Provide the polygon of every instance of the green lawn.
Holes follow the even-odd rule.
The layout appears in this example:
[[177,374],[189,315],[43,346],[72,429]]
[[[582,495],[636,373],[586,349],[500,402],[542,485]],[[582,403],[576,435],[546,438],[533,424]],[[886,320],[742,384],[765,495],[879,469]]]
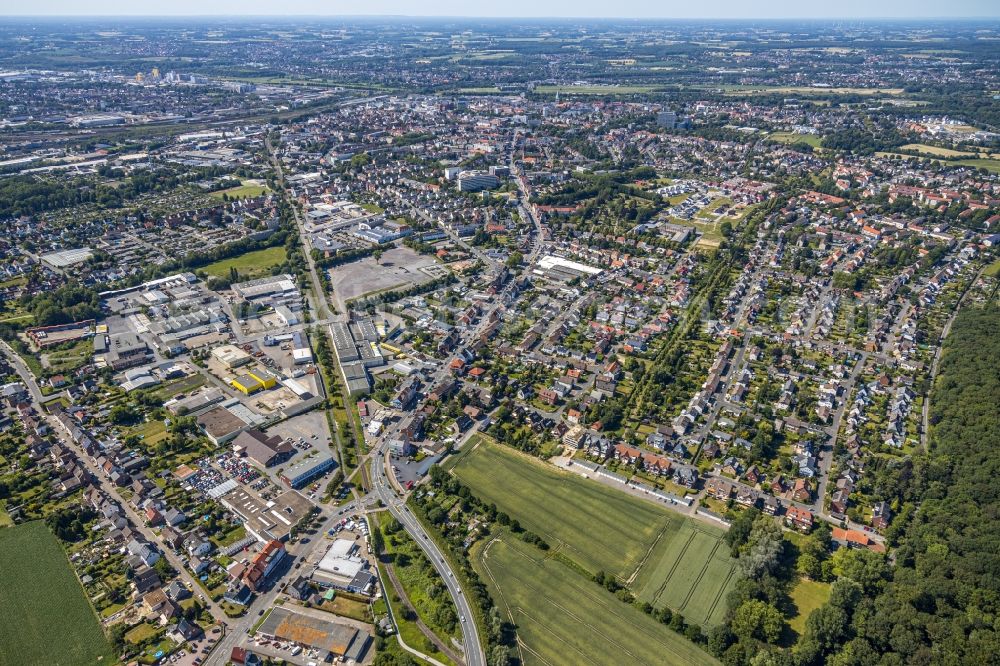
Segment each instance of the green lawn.
[[396,593],[388,578],[384,564],[377,562],[377,568],[386,594],[385,601],[391,607],[392,615],[399,635],[406,644],[449,666],[454,666],[450,659],[439,651],[424,635],[420,630],[415,621],[404,618],[402,613],[403,609],[402,601]]
[[992,263],[985,268],[984,274],[988,277],[995,278],[1000,277],[1000,259]]
[[0,658],[1,664],[44,664],[54,666],[84,666],[90,664],[115,664],[117,658],[102,631],[100,624],[57,539],[42,522],[33,522],[0,531]]
[[160,628],[147,622],[143,622],[130,629],[125,635],[126,641],[135,645],[141,643],[154,637],[159,633]]
[[210,276],[229,278],[231,268],[236,267],[240,281],[247,280],[269,275],[272,267],[282,264],[286,259],[286,252],[283,246],[278,246],[255,251],[227,259],[212,263],[200,269]]
[[783,94],[807,96],[814,95],[888,95],[894,96],[903,94],[904,90],[900,88],[837,87],[788,86],[746,85],[726,85],[721,87],[725,93],[734,95],[747,94],[753,95],[762,94]]
[[982,159],[974,158],[972,159],[966,159],[956,160],[950,163],[977,168],[981,168],[993,173],[1000,173],[1000,160],[992,159]]
[[149,447],[153,446],[168,437],[168,433],[163,421],[159,420],[152,420],[130,429],[128,435],[136,435],[142,438],[144,446]]
[[790,591],[791,600],[796,610],[794,615],[790,617],[788,623],[791,629],[799,635],[804,632],[806,620],[812,611],[823,605],[829,599],[831,586],[826,583],[800,579]]
[[63,349],[59,349],[44,353],[49,367],[53,372],[70,372],[81,367],[89,362],[94,353],[93,339],[84,338]]
[[805,143],[815,148],[821,148],[822,137],[815,134],[803,134],[788,132],[776,132],[768,136],[770,140],[784,144]]
[[516,624],[523,664],[530,666],[545,664],[551,666],[586,664],[623,664],[692,665],[717,663],[712,657],[692,643],[632,605],[622,602],[615,596],[556,560],[543,558],[541,551],[518,540],[504,536],[485,544],[477,544],[474,553],[475,566],[488,586],[500,610]]
[[20,286],[26,284],[28,280],[26,276],[20,276],[12,278],[0,282],[0,289],[5,289],[16,286]]
[[166,401],[173,397],[182,393],[188,393],[201,386],[206,382],[203,374],[197,373],[186,377],[173,380],[156,388],[151,394],[161,401]]
[[622,579],[640,600],[681,612],[687,620],[707,628],[720,623],[725,611],[725,597],[736,581],[735,564],[721,540],[723,533],[719,528],[686,518],[663,507],[577,475],[561,471],[481,437],[475,449],[460,457],[452,472],[482,500],[493,503],[527,529],[542,536],[560,556],[567,557],[592,574],[601,569]]
[[211,196],[218,199],[222,199],[224,194],[227,195],[230,200],[234,199],[253,198],[260,196],[269,190],[266,186],[250,184],[243,184],[243,185],[213,192]]

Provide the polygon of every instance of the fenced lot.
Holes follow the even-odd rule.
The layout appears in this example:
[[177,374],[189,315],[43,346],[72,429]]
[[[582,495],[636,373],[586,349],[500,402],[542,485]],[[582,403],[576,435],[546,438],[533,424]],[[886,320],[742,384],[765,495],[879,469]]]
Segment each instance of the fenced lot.
[[460,457],[451,471],[480,498],[495,505],[526,528],[542,537],[560,557],[565,556],[591,574],[601,571],[617,576],[640,600],[681,612],[688,621],[707,629],[721,622],[725,609],[725,596],[736,582],[735,564],[722,540],[723,531],[589,479],[561,471],[480,436],[476,447]]
[[487,582],[502,614],[510,617],[517,627],[521,656],[525,665],[575,666],[579,664],[621,664],[696,665],[717,663],[712,657],[682,636],[632,605],[621,602],[616,596],[554,559],[545,559],[543,552],[511,536],[505,535],[485,545],[479,543],[475,552],[476,566],[483,580]]
[[117,658],[104,635],[96,617],[57,539],[41,521],[0,530],[0,660],[0,664],[44,664],[52,666],[80,666],[117,663]]

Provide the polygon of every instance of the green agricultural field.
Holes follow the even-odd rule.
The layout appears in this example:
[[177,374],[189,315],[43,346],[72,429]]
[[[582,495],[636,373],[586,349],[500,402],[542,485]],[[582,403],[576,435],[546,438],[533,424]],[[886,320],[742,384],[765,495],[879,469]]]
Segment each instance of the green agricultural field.
[[908,144],[900,146],[900,150],[910,150],[929,155],[948,158],[971,157],[976,157],[975,153],[965,151],[961,151],[940,147],[923,144]]
[[667,606],[682,613],[687,620],[705,626],[713,626],[720,623],[725,612],[725,597],[735,583],[737,575],[734,562],[729,556],[728,550],[721,539],[722,531],[694,521],[685,521],[678,530],[659,542],[649,558],[650,564],[641,569],[632,586],[641,601],[648,601],[657,607]]
[[737,580],[735,565],[722,541],[723,531],[717,527],[687,518],[658,505],[588,479],[556,469],[481,437],[476,448],[461,456],[452,472],[482,500],[492,503],[548,542],[559,557],[566,557],[590,573],[602,570],[621,579],[641,601],[648,601],[658,608],[665,606],[682,613],[687,620],[707,628],[720,623],[725,611],[725,597]]
[[522,661],[524,665],[573,666],[580,664],[620,664],[693,665],[717,663],[711,656],[686,639],[632,605],[624,603],[615,596],[558,561],[544,558],[541,551],[507,535],[485,544],[478,543],[473,554],[476,569],[490,588],[499,608],[516,625]]
[[231,268],[236,268],[240,281],[253,279],[270,274],[271,268],[281,264],[286,260],[286,252],[284,248],[279,246],[250,252],[234,257],[215,262],[200,269],[210,276],[225,278],[230,278]]
[[0,531],[0,618],[0,664],[44,664],[54,666],[80,666],[117,663],[117,658],[103,633],[93,609],[87,599],[57,539],[42,522],[33,522]]
[[677,530],[683,521],[682,517],[624,493],[573,474],[563,472],[481,437],[476,448],[460,460],[453,470],[457,477],[484,501],[495,504],[526,528],[538,534],[552,546],[592,573],[602,570],[626,579],[640,564],[663,533]]

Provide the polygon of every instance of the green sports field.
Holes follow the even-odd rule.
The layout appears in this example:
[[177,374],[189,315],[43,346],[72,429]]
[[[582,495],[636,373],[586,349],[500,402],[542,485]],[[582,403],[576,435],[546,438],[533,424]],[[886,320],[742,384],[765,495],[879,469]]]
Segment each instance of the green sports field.
[[45,664],[51,666],[85,666],[95,664],[109,665],[117,663],[117,659],[57,539],[41,521],[0,530],[0,651],[0,664]]
[[707,628],[720,623],[725,611],[725,596],[736,582],[735,564],[722,541],[722,529],[691,519],[653,503],[589,479],[557,469],[481,437],[474,449],[462,455],[451,471],[480,498],[495,505],[548,542],[555,553],[568,558],[592,574],[600,570],[618,576],[640,600],[681,612],[688,621]]
[[499,608],[516,624],[522,660],[525,665],[574,666],[578,664],[623,664],[692,665],[717,663],[711,656],[683,637],[633,606],[622,602],[612,594],[556,560],[543,558],[541,551],[507,535],[485,544],[478,544],[475,553],[476,567],[489,586]]

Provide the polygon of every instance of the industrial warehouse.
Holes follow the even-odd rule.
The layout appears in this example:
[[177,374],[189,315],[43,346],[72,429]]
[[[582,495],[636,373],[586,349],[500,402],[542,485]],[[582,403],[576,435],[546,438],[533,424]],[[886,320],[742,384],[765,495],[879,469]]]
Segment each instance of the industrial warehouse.
[[362,662],[372,640],[371,635],[354,627],[321,619],[307,614],[280,607],[274,607],[258,629],[257,633],[268,639],[286,641],[296,644],[302,647],[318,651],[317,663],[329,662],[333,657],[342,658],[358,663]]

